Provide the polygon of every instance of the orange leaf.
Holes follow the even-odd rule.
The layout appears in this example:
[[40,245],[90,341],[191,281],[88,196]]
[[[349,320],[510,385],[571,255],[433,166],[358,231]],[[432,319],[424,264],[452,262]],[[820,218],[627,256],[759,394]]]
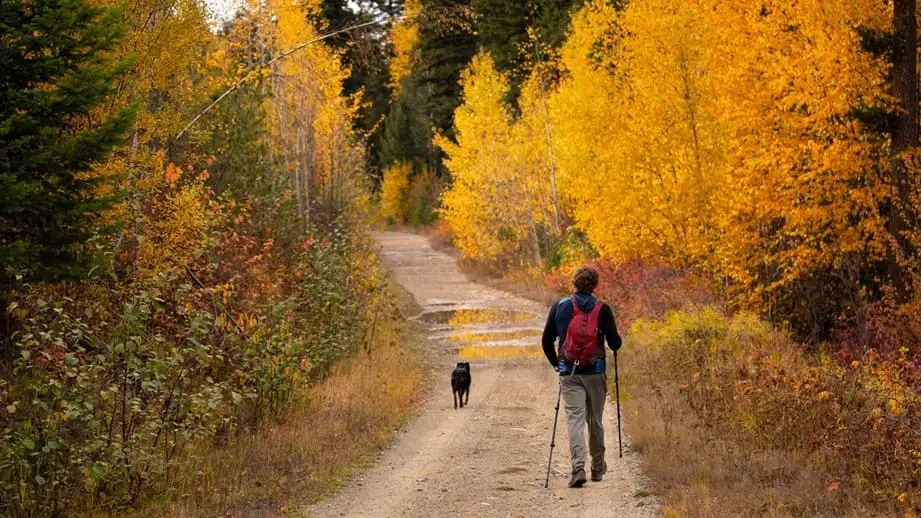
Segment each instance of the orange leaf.
[[182,172],[175,164],[171,162],[168,165],[166,169],[165,176],[166,181],[171,185],[176,183],[180,179]]

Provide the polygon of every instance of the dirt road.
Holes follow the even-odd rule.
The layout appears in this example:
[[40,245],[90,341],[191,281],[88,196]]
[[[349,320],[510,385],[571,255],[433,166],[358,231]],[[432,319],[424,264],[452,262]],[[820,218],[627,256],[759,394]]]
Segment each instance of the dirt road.
[[[626,446],[623,459],[617,457],[616,413],[612,404],[605,410],[608,474],[601,483],[588,483],[583,489],[568,489],[569,466],[568,439],[561,414],[549,490],[543,487],[558,385],[557,377],[540,355],[539,333],[546,309],[528,300],[467,280],[450,256],[431,248],[426,238],[408,233],[388,232],[377,235],[383,259],[399,283],[412,293],[424,312],[416,318],[429,329],[433,385],[416,420],[400,432],[393,446],[369,469],[355,476],[341,491],[326,500],[305,509],[310,517],[435,517],[448,516],[513,517],[651,517],[659,514],[656,502],[643,491],[646,487],[638,467],[638,459]],[[473,379],[469,407],[455,410],[449,385],[450,370],[462,357],[471,362]]]

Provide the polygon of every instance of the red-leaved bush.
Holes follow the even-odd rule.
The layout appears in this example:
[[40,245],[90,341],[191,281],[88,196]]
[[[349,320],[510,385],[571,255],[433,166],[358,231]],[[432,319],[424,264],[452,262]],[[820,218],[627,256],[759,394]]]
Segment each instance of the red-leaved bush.
[[908,306],[896,304],[890,297],[866,305],[849,314],[840,315],[832,335],[831,345],[833,349],[837,349],[836,358],[845,364],[855,361],[872,365],[890,372],[902,383],[917,391],[921,391],[921,332],[921,317]]
[[[614,308],[619,328],[628,329],[637,318],[653,318],[664,315],[667,311],[679,309],[686,306],[698,306],[703,305],[722,306],[710,280],[691,270],[685,270],[661,264],[646,264],[640,261],[632,261],[618,265],[605,259],[587,263],[599,272],[599,283],[595,294]],[[571,276],[578,264],[569,264],[546,275],[545,282],[549,288],[564,294],[572,290]]]

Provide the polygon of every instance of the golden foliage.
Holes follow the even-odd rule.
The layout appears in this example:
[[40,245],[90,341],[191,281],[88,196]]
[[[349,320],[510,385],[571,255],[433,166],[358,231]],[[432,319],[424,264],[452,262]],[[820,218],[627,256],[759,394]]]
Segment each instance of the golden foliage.
[[[529,250],[538,256],[537,225],[549,222],[552,215],[549,182],[543,119],[527,116],[515,125],[503,104],[503,97],[508,87],[508,78],[497,71],[491,57],[485,51],[475,56],[467,70],[462,74],[463,102],[455,114],[456,143],[443,136],[438,136],[435,141],[447,154],[446,164],[454,183],[443,195],[442,215],[454,231],[454,242],[465,256],[481,259],[495,259],[512,251]],[[535,80],[525,84],[523,103],[530,108],[536,105],[537,89]]]
[[[857,28],[880,31],[889,28],[890,8],[875,2],[780,2],[635,0],[620,8],[594,0],[574,15],[568,38],[560,50],[561,80],[551,92],[542,91],[537,68],[522,88],[519,117],[514,121],[501,102],[509,85],[485,54],[476,57],[463,77],[464,102],[456,112],[457,143],[440,138],[454,182],[444,197],[444,217],[455,231],[455,242],[466,257],[489,260],[511,252],[523,257],[541,252],[536,232],[548,226],[554,209],[549,188],[557,185],[562,219],[583,233],[601,257],[621,263],[636,259],[664,260],[675,265],[701,267],[731,281],[749,302],[819,272],[850,268],[852,262],[870,263],[885,256],[888,238],[879,209],[887,201],[887,136],[865,126],[855,112],[885,109],[892,103],[885,92],[887,65],[863,49]],[[546,146],[545,125],[553,127],[552,151]],[[552,152],[557,169],[552,173],[549,161]]]
[[407,204],[410,187],[410,176],[412,172],[411,164],[404,162],[397,162],[388,168],[384,173],[381,188],[381,215],[391,222],[405,222],[407,218],[408,208]]
[[[220,207],[214,203],[214,196],[204,184],[205,175],[201,175],[184,185],[175,186],[180,170],[171,162],[164,173],[169,186],[164,187],[161,192],[154,196],[142,226],[144,233],[133,236],[138,243],[135,262],[137,281],[141,283],[156,283],[160,280],[168,279],[171,275],[181,274],[184,267],[190,264],[203,252],[216,244],[214,232],[223,222]],[[176,180],[169,180],[173,174]]]
[[417,17],[422,13],[421,0],[405,0],[404,5],[404,17],[395,23],[391,31],[391,38],[394,54],[390,62],[390,72],[389,85],[394,92],[398,91],[402,82],[411,72],[417,53],[416,47],[419,42],[419,37]]
[[462,73],[463,102],[455,112],[456,144],[443,136],[436,137],[436,143],[447,154],[446,165],[452,174],[453,184],[443,196],[442,215],[454,231],[455,243],[464,256],[486,258],[500,254],[505,246],[500,237],[501,229],[506,228],[510,211],[521,204],[509,202],[515,198],[509,190],[519,184],[505,166],[510,140],[510,120],[500,101],[508,85],[507,79],[495,69],[492,59],[484,52],[474,57],[468,69]]
[[884,105],[886,66],[862,50],[856,27],[885,28],[889,17],[886,7],[869,2],[823,2],[815,0],[790,6],[780,2],[768,2],[761,16],[754,6],[727,5],[712,14],[723,22],[723,34],[717,42],[721,57],[709,68],[721,71],[711,93],[722,126],[727,128],[727,176],[722,182],[719,225],[723,235],[717,248],[723,273],[745,286],[773,288],[818,270],[839,267],[843,259],[855,253],[883,257],[885,239],[878,207],[889,195],[880,177],[879,160],[885,145],[850,114],[856,109]]
[[[343,82],[349,75],[349,70],[343,66],[337,53],[323,44],[312,44],[274,64],[272,69],[264,72],[272,77],[269,85],[273,94],[266,102],[265,109],[273,148],[293,177],[298,216],[303,225],[310,221],[313,208],[318,205],[342,212],[359,198],[364,162],[363,149],[352,129],[352,122],[357,115],[359,98],[351,99],[343,95]],[[262,20],[275,19],[277,24],[263,22],[259,24],[269,45],[277,52],[285,51],[319,36],[308,15],[317,11],[319,4],[315,2],[304,4],[273,0],[257,7],[254,16]]]
[[622,15],[604,2],[593,2],[576,16],[571,37],[562,50],[562,65],[567,75],[552,100],[560,141],[560,185],[577,221],[602,255],[622,262],[633,258],[662,257],[682,264],[699,255],[712,223],[711,195],[721,159],[718,146],[719,133],[706,109],[708,100],[701,93],[708,78],[702,63],[707,51],[694,24],[694,7],[687,4],[653,0],[632,3]]

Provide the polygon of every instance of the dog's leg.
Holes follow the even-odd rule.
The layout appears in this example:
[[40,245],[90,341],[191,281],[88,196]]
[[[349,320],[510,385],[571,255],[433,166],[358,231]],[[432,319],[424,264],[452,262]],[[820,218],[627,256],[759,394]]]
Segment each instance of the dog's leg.
[[452,390],[452,393],[454,397],[454,408],[457,409],[458,407],[457,394],[458,396],[457,391]]
[[465,391],[465,405],[468,405],[469,407],[469,401],[470,387],[468,387]]

